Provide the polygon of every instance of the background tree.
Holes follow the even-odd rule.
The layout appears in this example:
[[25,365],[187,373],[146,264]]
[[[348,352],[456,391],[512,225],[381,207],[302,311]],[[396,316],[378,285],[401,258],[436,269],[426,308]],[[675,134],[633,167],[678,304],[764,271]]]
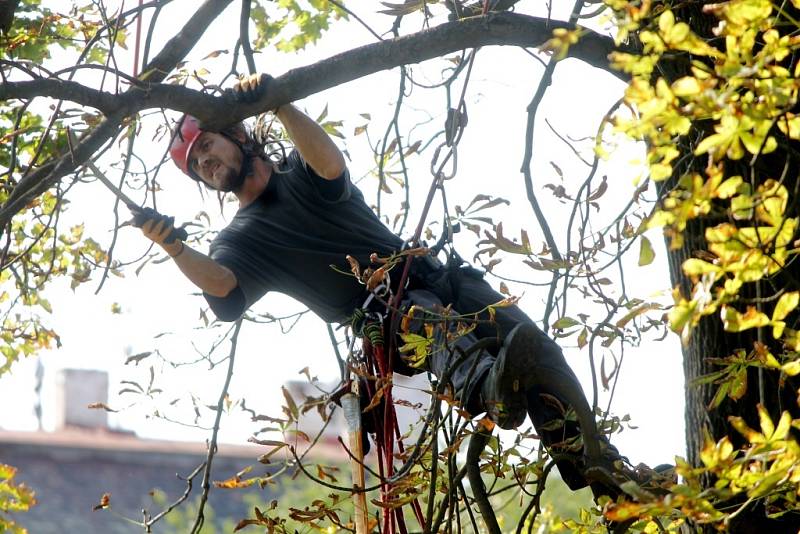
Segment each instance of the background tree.
[[[269,92],[257,104],[238,104],[217,89],[242,70],[256,71],[253,53],[268,46],[292,52],[314,43],[337,17],[361,18],[346,4],[331,1],[241,2],[239,30],[226,35],[232,58],[230,71],[221,75],[182,62],[206,29],[232,2],[205,1],[151,59],[153,32],[166,0],[143,3],[128,11],[98,3],[76,3],[69,13],[55,12],[23,0],[2,40],[2,88],[0,226],[4,227],[0,279],[2,284],[4,373],[21,356],[59,343],[58,334],[47,326],[45,288],[57,277],[71,277],[73,288],[93,277],[140,267],[156,258],[116,259],[117,232],[125,216],[114,203],[114,236],[107,246],[84,234],[83,226],[59,227],[74,190],[94,178],[87,161],[106,155],[97,162],[149,205],[156,203],[162,157],[155,162],[139,148],[145,133],[163,141],[170,125],[161,110],[192,113],[212,129],[384,69],[401,67],[395,116],[375,143],[376,209],[397,231],[406,231],[411,207],[406,196],[391,216],[383,201],[394,183],[408,191],[408,160],[430,154],[439,181],[468,121],[464,92],[478,47],[490,45],[536,46],[547,66],[528,107],[522,176],[542,246],[532,244],[525,229],[513,240],[486,212],[502,204],[489,190],[465,207],[444,205],[444,218],[427,227],[428,238],[449,237],[447,229],[458,223],[482,237],[473,258],[501,279],[509,262],[525,263],[530,269],[526,283],[547,285],[549,295],[540,319],[546,331],[575,343],[588,355],[595,377],[592,400],[603,429],[612,432],[625,422],[598,403],[598,386],[612,389],[620,368],[610,355],[665,329],[664,303],[627,293],[622,258],[632,249],[642,265],[654,260],[645,229],[664,226],[676,299],[669,311],[669,324],[685,341],[688,459],[677,466],[683,482],[658,495],[627,485],[627,500],[603,505],[607,517],[637,529],[676,529],[684,520],[740,533],[797,527],[798,446],[792,428],[797,428],[798,285],[795,270],[798,182],[795,143],[799,134],[795,51],[798,14],[794,4],[754,0],[689,4],[636,1],[578,2],[564,21],[522,14],[529,2],[488,1],[469,6],[456,0],[383,3],[387,33],[373,31],[375,42],[276,76]],[[537,112],[560,61],[571,57],[630,81],[624,98],[608,112],[592,141],[584,178],[577,183],[547,184],[552,197],[572,207],[564,237],[553,234],[531,171]],[[444,129],[422,139],[399,129],[408,87],[422,88],[406,66],[437,58],[447,66],[437,88],[447,93],[448,111]],[[437,461],[429,471],[415,469],[393,497],[399,505],[430,495],[426,525],[449,510],[468,511],[473,500],[460,488],[454,450],[438,451],[433,441],[422,450],[443,462],[444,496],[436,500]],[[631,201],[622,208],[608,207],[608,182],[596,176],[603,159],[616,156],[610,147],[616,131],[646,142],[649,179],[656,182],[657,206],[648,196],[648,179],[629,189]],[[508,461],[518,443],[505,450],[495,441],[485,464],[498,477],[512,477],[523,486],[549,472],[547,455],[512,470]],[[612,16],[611,37],[577,25],[578,20]],[[471,429],[453,419],[439,427],[453,445]],[[307,521],[340,521],[328,503],[318,503]],[[136,56],[132,72],[119,66],[119,47],[132,47]],[[200,216],[192,238],[201,243],[211,232]],[[519,523],[532,522],[538,511],[537,492]],[[572,530],[597,528],[590,516],[569,524]],[[299,410],[288,397],[284,432]],[[333,135],[342,126],[324,116],[319,118]],[[252,524],[281,525],[279,520],[261,515]],[[453,187],[442,181],[438,186],[445,201]],[[580,308],[584,299],[598,303],[597,311]],[[581,144],[562,138],[582,158]],[[131,172],[132,162],[142,160],[144,172]],[[39,103],[45,97],[56,101],[50,110]],[[251,485],[264,479],[251,478],[232,485]],[[69,68],[53,67],[57,54]]]

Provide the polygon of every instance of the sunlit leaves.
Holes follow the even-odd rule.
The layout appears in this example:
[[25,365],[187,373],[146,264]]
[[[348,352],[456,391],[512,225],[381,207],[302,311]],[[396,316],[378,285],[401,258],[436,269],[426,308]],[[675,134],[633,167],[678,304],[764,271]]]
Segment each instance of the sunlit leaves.
[[731,306],[723,306],[721,310],[723,325],[726,331],[733,332],[740,332],[752,328],[756,328],[768,325],[770,321],[767,315],[762,312],[757,311],[756,307],[749,306],[744,313],[739,312]]
[[33,491],[23,484],[17,483],[14,479],[17,474],[17,469],[9,465],[0,463],[0,529],[4,532],[11,532],[15,534],[26,534],[27,531],[21,526],[15,522],[10,514],[14,513],[27,511],[37,503]]
[[760,29],[772,12],[772,3],[768,0],[733,0],[733,1],[709,5],[708,10],[725,22],[725,26],[726,32],[737,37],[752,28]]
[[425,337],[414,333],[402,333],[400,336],[404,343],[398,350],[405,355],[405,360],[411,367],[418,368],[423,366],[431,350],[433,343],[433,339],[429,337]]
[[582,30],[568,30],[564,28],[558,28],[553,31],[553,37],[546,42],[541,48],[543,51],[552,53],[555,60],[559,60],[563,59],[567,56],[570,46],[576,44],[580,38]]
[[669,10],[665,10],[658,19],[658,25],[659,35],[665,44],[667,48],[684,51],[697,56],[702,56],[719,57],[723,55],[720,52],[707,44],[699,37],[692,32],[689,26],[686,22],[676,22],[673,13]]
[[283,52],[294,52],[305,49],[306,46],[316,43],[322,35],[329,27],[331,21],[340,18],[346,18],[346,13],[342,11],[332,3],[322,0],[310,0],[307,4],[294,0],[281,0],[277,2],[268,2],[264,0],[260,0],[251,6],[251,17],[255,24],[256,30],[256,37],[253,43],[253,49],[257,51],[271,45]]

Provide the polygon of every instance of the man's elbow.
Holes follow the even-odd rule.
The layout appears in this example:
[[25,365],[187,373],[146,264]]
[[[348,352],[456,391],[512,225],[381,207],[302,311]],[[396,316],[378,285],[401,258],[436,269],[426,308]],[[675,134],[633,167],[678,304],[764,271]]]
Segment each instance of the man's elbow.
[[330,161],[318,172],[321,177],[327,180],[334,180],[341,176],[346,171],[346,163],[342,154],[337,151],[337,156],[330,158]]
[[225,268],[223,273],[209,282],[208,287],[204,288],[205,292],[217,298],[225,298],[238,286],[238,282],[233,272],[226,268]]

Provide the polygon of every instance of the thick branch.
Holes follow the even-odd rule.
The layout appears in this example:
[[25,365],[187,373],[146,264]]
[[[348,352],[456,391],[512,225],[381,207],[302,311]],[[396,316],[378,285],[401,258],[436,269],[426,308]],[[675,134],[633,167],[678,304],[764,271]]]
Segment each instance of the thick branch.
[[[551,38],[553,29],[569,27],[568,23],[504,12],[447,23],[414,34],[363,46],[347,51],[310,65],[294,69],[272,80],[269,91],[259,102],[246,105],[232,105],[228,98],[222,97],[197,107],[176,97],[172,106],[163,106],[194,114],[209,128],[218,129],[268,109],[273,109],[279,106],[380,71],[428,60],[467,48],[496,45],[533,47],[541,45]],[[570,48],[569,56],[623,78],[628,75],[611,70],[608,63],[608,54],[618,49],[612,39],[585,29],[579,42]],[[154,104],[162,97],[151,91],[148,104]]]
[[[383,70],[436,58],[462,49],[493,45],[534,47],[541,45],[551,37],[553,29],[569,27],[567,23],[511,13],[493,13],[488,15],[448,23],[411,35],[359,47],[304,67],[293,69],[272,81],[269,92],[258,103],[237,105],[228,97],[212,97],[180,86],[154,84],[147,87],[136,87],[121,95],[93,90],[75,83],[49,79],[5,84],[0,90],[0,100],[21,99],[42,96],[66,99],[110,113],[132,114],[148,108],[167,108],[194,114],[210,128],[218,128],[261,112]],[[569,56],[622,77],[626,75],[609,69],[607,56],[617,48],[612,39],[584,29],[585,34],[569,51]],[[148,82],[158,82],[165,76],[162,69],[147,78]],[[181,32],[172,40],[181,43],[185,32]]]
[[[260,101],[250,104],[236,104],[229,95],[215,97],[182,87],[155,83],[163,80],[174,65],[185,56],[209,24],[231,0],[207,0],[187,24],[165,47],[141,75],[151,85],[132,88],[122,95],[113,95],[64,81],[40,80],[4,84],[0,89],[0,100],[23,99],[35,96],[55,96],[100,109],[103,113],[121,118],[149,108],[167,108],[195,115],[208,129],[220,129],[230,124],[261,112],[383,70],[436,58],[459,50],[490,45],[522,46],[527,47],[540,46],[550,38],[555,28],[569,28],[568,23],[505,12],[451,22],[407,36],[359,47],[307,66],[293,69],[272,81],[269,90]],[[59,179],[76,168],[92,155],[85,150],[77,150],[75,161],[50,163],[38,169],[21,182],[0,212],[0,226],[36,195],[50,187]],[[584,35],[569,51],[569,56],[621,76],[625,75],[610,71],[607,58],[609,53],[618,49],[612,39],[584,29]],[[95,141],[93,147],[103,146]]]
[[112,114],[119,107],[119,99],[123,96],[90,88],[77,82],[55,78],[40,78],[31,81],[13,82],[7,82],[0,86],[0,101],[5,101],[13,99],[30,99],[38,97],[47,97],[55,99],[72,101],[81,105],[98,109],[106,115]]

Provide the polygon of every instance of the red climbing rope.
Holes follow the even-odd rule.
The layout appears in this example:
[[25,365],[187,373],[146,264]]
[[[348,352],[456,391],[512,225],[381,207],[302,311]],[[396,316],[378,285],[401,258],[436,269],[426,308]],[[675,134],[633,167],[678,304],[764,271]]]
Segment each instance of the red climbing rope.
[[[397,292],[390,302],[391,312],[388,324],[388,350],[384,350],[384,346],[372,345],[366,335],[363,341],[364,353],[370,373],[389,382],[383,391],[384,401],[383,426],[376,425],[376,444],[380,475],[384,481],[394,475],[395,439],[401,456],[405,451],[398,425],[392,395],[393,354],[397,351],[395,336],[392,330],[397,323],[397,312],[403,297],[403,290],[409,275],[413,255],[409,254],[405,261]],[[457,146],[466,123],[465,116],[465,95],[477,49],[471,55],[465,80],[457,108],[448,110],[446,140],[436,151],[432,165],[436,163],[440,151],[445,145],[448,149],[437,170],[432,169],[433,177],[419,222],[410,243],[411,248],[417,247],[436,191],[446,178],[442,172],[451,158],[456,162],[457,154]],[[402,506],[392,507],[392,484],[382,483],[381,490],[383,533],[394,534],[397,528],[401,534],[407,534]],[[419,502],[415,498],[410,504],[422,530],[425,530],[425,519]],[[368,387],[370,398],[377,393]]]

